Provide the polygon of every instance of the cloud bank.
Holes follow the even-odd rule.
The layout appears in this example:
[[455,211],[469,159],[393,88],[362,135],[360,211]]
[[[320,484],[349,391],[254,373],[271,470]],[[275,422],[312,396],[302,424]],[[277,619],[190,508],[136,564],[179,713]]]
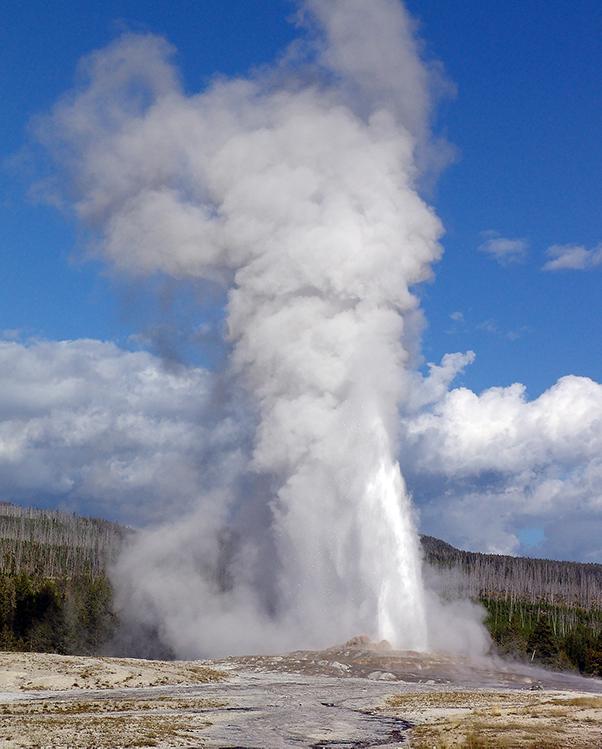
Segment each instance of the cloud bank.
[[139,526],[188,507],[202,487],[212,486],[223,471],[237,476],[243,425],[228,416],[215,423],[210,405],[217,392],[210,374],[197,368],[181,368],[174,372],[166,370],[160,359],[143,352],[126,352],[111,343],[88,340],[55,342],[33,341],[26,343],[0,340],[0,493],[4,498],[29,502],[59,504],[65,508],[108,516]]
[[525,549],[532,555],[598,561],[602,560],[602,546],[597,532],[602,516],[602,386],[586,377],[566,376],[535,399],[528,401],[523,384],[487,389],[479,395],[464,388],[451,389],[429,409],[404,421],[404,444],[408,450],[402,463],[415,494],[421,497],[423,523],[432,533],[464,547],[500,553],[520,552],[519,535],[522,528],[541,528],[546,538],[534,549]]
[[[235,482],[246,466],[249,425],[242,420],[240,411],[216,421],[214,403],[221,389],[216,375],[193,367],[166,369],[161,359],[144,352],[132,353],[98,340],[0,342],[0,496],[9,499],[58,505],[77,511],[108,516],[143,528],[191,507],[202,492],[220,487],[225,474]],[[403,471],[421,515],[421,530],[470,549],[504,553],[522,553],[588,561],[602,561],[598,529],[602,515],[602,385],[584,377],[566,376],[532,401],[521,384],[485,390],[481,394],[452,386],[453,378],[475,359],[471,353],[447,355],[440,365],[431,365],[427,379],[416,376],[410,408],[400,418],[402,430],[399,453]],[[546,539],[534,549],[519,545],[521,528],[543,528]]]

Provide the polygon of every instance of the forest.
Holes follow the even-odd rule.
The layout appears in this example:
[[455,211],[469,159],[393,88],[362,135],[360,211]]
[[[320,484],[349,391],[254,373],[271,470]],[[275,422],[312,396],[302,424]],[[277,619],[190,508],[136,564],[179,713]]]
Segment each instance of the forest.
[[423,535],[421,539],[427,565],[435,576],[439,587],[449,597],[467,597],[482,604],[486,613],[485,623],[499,653],[559,669],[575,669],[585,674],[602,676],[602,565],[567,562],[462,551],[438,539]]
[[117,619],[112,610],[112,591],[106,572],[107,565],[116,554],[122,542],[131,531],[117,524],[61,512],[19,507],[5,502],[0,504],[0,649],[74,654],[92,654],[102,652],[110,641],[117,625]]
[[[111,522],[56,511],[21,507],[8,503],[0,503],[0,649],[75,654],[113,653],[119,620],[113,609],[111,588],[106,569],[126,538],[135,531]],[[573,669],[585,674],[602,676],[602,565],[563,562],[462,551],[438,539],[422,536],[427,577],[436,578],[440,594],[449,597],[464,596],[480,602],[484,608],[485,623],[499,653],[553,668]]]

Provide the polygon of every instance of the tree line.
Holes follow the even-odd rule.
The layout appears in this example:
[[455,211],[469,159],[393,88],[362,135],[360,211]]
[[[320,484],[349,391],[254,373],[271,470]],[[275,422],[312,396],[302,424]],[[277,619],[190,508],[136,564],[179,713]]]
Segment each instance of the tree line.
[[81,575],[54,579],[21,573],[0,575],[0,649],[18,651],[53,652],[64,654],[98,654],[113,636],[117,620],[112,611],[112,591],[106,576]]
[[24,508],[5,502],[0,502],[0,574],[13,575],[24,571],[32,575],[51,578],[76,575],[84,573],[95,576],[104,574],[107,565],[115,556],[124,540],[132,531],[124,526],[101,519],[81,517],[75,514],[32,508]]
[[516,557],[462,551],[434,537],[422,536],[421,540],[427,569],[445,598],[468,598],[480,602],[486,610],[485,624],[500,654],[560,669],[576,669],[585,674],[602,676],[602,565]]
[[6,502],[0,502],[0,649],[8,650],[87,654],[99,653],[113,637],[118,621],[112,609],[112,591],[105,569],[132,530],[106,520],[82,517],[71,513],[17,506]]
[[[119,631],[119,622],[112,606],[112,592],[106,569],[124,541],[134,531],[114,523],[55,511],[19,507],[0,502],[0,649],[53,652],[68,654],[96,654],[108,651]],[[583,673],[602,676],[602,565],[562,562],[466,552],[432,537],[422,536],[422,543],[427,569],[434,570],[443,594],[451,598],[461,596],[482,602],[487,614],[485,623],[499,652],[550,667],[576,669]]]
[[585,609],[541,602],[513,601],[496,598],[491,599],[481,598],[481,602],[487,613],[485,623],[500,654],[532,662],[557,669],[575,669],[584,674],[602,677],[602,609]]
[[520,601],[543,602],[584,609],[602,608],[602,564],[569,562],[462,551],[434,537],[422,536],[422,544],[427,562],[435,567],[441,575],[446,576],[448,586],[454,594],[475,599],[502,599],[506,601]]

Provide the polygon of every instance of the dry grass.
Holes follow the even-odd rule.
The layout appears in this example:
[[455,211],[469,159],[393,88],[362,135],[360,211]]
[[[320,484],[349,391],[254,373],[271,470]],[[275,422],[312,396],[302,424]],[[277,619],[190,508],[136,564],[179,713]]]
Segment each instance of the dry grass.
[[590,696],[571,696],[564,693],[496,692],[441,691],[399,694],[388,699],[386,709],[394,709],[396,713],[412,720],[417,724],[411,733],[411,749],[567,749],[591,749],[602,746],[602,697]]
[[13,719],[8,723],[4,718],[0,722],[0,745],[4,748],[42,749],[63,747],[71,749],[128,749],[132,747],[183,747],[199,745],[198,731],[211,724],[206,720],[185,716],[181,717],[167,716],[149,716],[131,715],[125,716],[104,715],[89,717],[83,720],[81,716],[41,716]]
[[570,698],[559,699],[557,698],[550,700],[544,704],[559,705],[570,707],[588,708],[596,710],[602,710],[602,696],[597,696],[594,695],[590,696],[585,696]]
[[[447,708],[470,709],[481,706],[489,707],[498,704],[510,703],[514,701],[517,693],[507,692],[467,691],[451,691],[417,692],[410,692],[392,696],[387,700],[387,704],[392,707],[399,708],[417,707],[424,708]],[[527,697],[532,695],[523,693]]]
[[194,661],[176,661],[168,662],[119,658],[64,656],[50,654],[0,653],[0,691],[25,691],[85,689],[126,688],[209,683],[225,680],[225,674],[215,669]]
[[[128,749],[132,747],[197,747],[202,744],[200,736],[209,723],[207,711],[222,707],[224,703],[198,696],[161,694],[149,698],[112,696],[109,692],[106,699],[95,696],[89,700],[80,692],[73,698],[58,698],[17,700],[0,705],[0,749]],[[185,661],[168,662],[118,658],[63,656],[50,654],[0,653],[0,691],[16,692],[46,690],[65,692],[71,690],[141,688],[169,685],[194,685],[224,681],[225,674],[199,662]]]
[[196,697],[172,698],[163,696],[158,698],[114,700],[45,700],[37,702],[17,702],[3,705],[0,714],[0,746],[4,749],[42,749],[64,747],[71,749],[128,749],[132,747],[176,747],[199,746],[199,732],[211,724],[203,712],[209,709],[223,707],[225,703]]
[[0,705],[0,718],[42,715],[64,716],[68,715],[97,714],[109,714],[127,712],[167,711],[200,710],[214,709],[226,706],[226,702],[215,700],[191,697],[185,698],[163,696],[144,699],[123,699],[115,700],[111,699],[91,700],[47,700],[32,702],[17,702]]

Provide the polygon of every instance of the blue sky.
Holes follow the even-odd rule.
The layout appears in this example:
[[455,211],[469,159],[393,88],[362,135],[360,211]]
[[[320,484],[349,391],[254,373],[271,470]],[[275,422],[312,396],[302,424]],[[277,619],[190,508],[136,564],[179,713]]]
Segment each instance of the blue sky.
[[82,241],[69,217],[35,199],[30,188],[39,176],[33,163],[28,134],[32,118],[47,111],[73,83],[76,66],[81,57],[104,45],[124,30],[153,32],[166,36],[178,49],[178,60],[187,88],[197,90],[217,72],[228,74],[244,73],[249,67],[270,61],[294,37],[294,29],[286,22],[293,9],[288,2],[267,4],[258,0],[247,2],[155,2],[62,2],[50,3],[37,0],[27,3],[13,2],[0,32],[0,67],[10,73],[5,76],[0,119],[0,138],[4,168],[0,174],[0,218],[3,228],[0,250],[0,268],[4,281],[0,307],[0,329],[22,331],[23,335],[59,339],[87,337],[115,340],[127,345],[128,336],[155,322],[152,299],[140,289],[125,288],[107,275],[107,269],[91,261],[82,262]]
[[[447,351],[474,349],[478,356],[462,380],[473,389],[522,381],[534,397],[565,373],[582,374],[599,380],[602,376],[600,270],[542,273],[546,249],[553,244],[578,244],[592,249],[602,238],[602,166],[600,85],[602,24],[598,4],[587,0],[515,3],[466,0],[459,4],[412,0],[408,6],[418,20],[428,57],[440,60],[458,92],[440,105],[436,127],[457,148],[456,162],[444,172],[430,198],[446,227],[444,260],[436,267],[436,281],[421,290],[429,325],[424,338],[424,357],[436,361]],[[82,55],[105,44],[124,28],[162,33],[178,48],[178,62],[188,88],[196,91],[214,72],[239,73],[270,60],[294,37],[287,1],[206,2],[55,2],[11,3],[0,41],[0,63],[5,74],[0,125],[3,156],[0,265],[4,282],[0,305],[0,328],[53,339],[88,336],[121,341],[148,324],[149,304],[112,280],[98,263],[82,262],[77,250],[82,241],[67,217],[27,196],[33,176],[25,147],[30,118],[46,110],[72,84],[75,65]],[[477,249],[486,230],[529,243],[525,259],[504,267]]]
[[[437,272],[438,278],[426,304],[431,327],[426,343],[427,354],[452,346],[475,348],[478,358],[473,372],[466,375],[471,386],[524,382],[534,396],[561,375],[572,372],[600,379],[602,368],[602,323],[599,272],[540,273],[546,248],[554,244],[574,243],[595,246],[602,236],[602,149],[598,135],[602,126],[600,87],[602,21],[597,3],[564,1],[511,3],[483,2],[442,3],[413,1],[409,5],[423,21],[423,33],[429,50],[443,62],[450,78],[457,84],[457,96],[442,109],[439,122],[459,151],[459,161],[443,175],[434,202],[447,230],[446,255]],[[479,232],[490,229],[529,241],[530,251],[524,263],[502,268],[474,251],[479,242]],[[446,340],[446,316],[453,307],[463,312],[468,324]],[[478,329],[491,319],[498,333]],[[515,341],[504,336],[520,333]]]

